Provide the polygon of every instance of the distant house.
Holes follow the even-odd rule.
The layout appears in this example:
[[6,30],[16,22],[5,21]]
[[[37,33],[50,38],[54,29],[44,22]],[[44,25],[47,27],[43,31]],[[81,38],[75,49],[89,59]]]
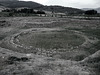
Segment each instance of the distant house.
[[53,17],[63,17],[67,15],[64,13],[57,13],[49,11],[45,11],[46,15],[46,16]]
[[57,17],[63,17],[67,15],[64,13],[54,13],[54,16]]

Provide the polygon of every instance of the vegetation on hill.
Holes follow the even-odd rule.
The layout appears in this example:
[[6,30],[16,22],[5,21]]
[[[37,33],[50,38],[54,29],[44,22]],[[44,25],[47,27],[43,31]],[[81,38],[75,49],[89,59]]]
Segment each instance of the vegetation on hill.
[[82,10],[86,11],[89,10],[96,10],[99,14],[100,12],[100,7],[96,8],[83,8]]
[[85,14],[88,15],[96,15],[97,13],[97,11],[95,10],[89,10],[85,11]]
[[0,4],[6,7],[11,8],[17,8],[26,7],[35,9],[40,10],[51,11],[63,13],[83,13],[83,10],[75,8],[68,7],[58,6],[45,6],[41,4],[35,2],[27,1],[28,2],[24,1],[18,1],[12,0],[14,1],[0,1]]
[[40,9],[48,11],[56,12],[57,14],[57,12],[69,14],[82,14],[84,12],[82,10],[75,8],[69,7],[57,6],[45,6],[41,8],[37,8]]
[[34,9],[28,8],[25,8],[21,9],[8,9],[2,10],[2,12],[0,14],[3,14],[0,16],[7,16],[5,17],[16,16],[36,16],[40,15],[40,17],[43,13],[45,16],[45,12],[41,10],[34,11]]

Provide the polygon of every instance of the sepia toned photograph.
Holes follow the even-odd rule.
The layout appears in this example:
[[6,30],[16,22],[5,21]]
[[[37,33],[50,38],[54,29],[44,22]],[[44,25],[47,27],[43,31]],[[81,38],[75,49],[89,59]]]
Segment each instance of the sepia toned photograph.
[[100,75],[100,0],[0,0],[0,75]]

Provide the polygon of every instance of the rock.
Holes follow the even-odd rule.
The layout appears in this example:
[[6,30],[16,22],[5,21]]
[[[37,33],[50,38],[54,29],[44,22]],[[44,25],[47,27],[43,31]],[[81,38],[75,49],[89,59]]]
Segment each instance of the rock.
[[27,57],[23,57],[22,56],[21,61],[25,62],[29,60]]
[[25,62],[29,60],[27,57],[23,57],[19,58],[14,56],[12,56],[8,57],[8,58],[5,62],[8,64],[14,64],[16,62]]

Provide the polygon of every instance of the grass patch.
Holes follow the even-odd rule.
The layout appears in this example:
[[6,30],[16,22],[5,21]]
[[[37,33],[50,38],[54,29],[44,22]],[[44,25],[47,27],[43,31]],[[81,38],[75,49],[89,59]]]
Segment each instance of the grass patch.
[[54,48],[59,49],[59,48],[62,49],[60,48],[64,49],[68,48],[70,46],[76,46],[80,45],[84,42],[84,38],[80,37],[81,36],[76,35],[72,32],[68,31],[50,31],[46,32],[36,32],[24,35],[22,35],[18,38],[16,39],[19,39],[20,43],[25,45],[28,46],[33,46],[35,48],[39,48],[52,49],[56,49]]
[[[90,37],[92,37],[92,40],[94,36],[95,37],[100,40],[100,29],[94,29],[88,28],[84,29],[76,28],[67,28],[70,30],[75,30],[83,32],[83,33],[91,39]],[[89,48],[85,48],[85,50],[92,54],[96,52],[96,51],[100,49],[100,41],[99,41],[95,44],[94,44]]]

